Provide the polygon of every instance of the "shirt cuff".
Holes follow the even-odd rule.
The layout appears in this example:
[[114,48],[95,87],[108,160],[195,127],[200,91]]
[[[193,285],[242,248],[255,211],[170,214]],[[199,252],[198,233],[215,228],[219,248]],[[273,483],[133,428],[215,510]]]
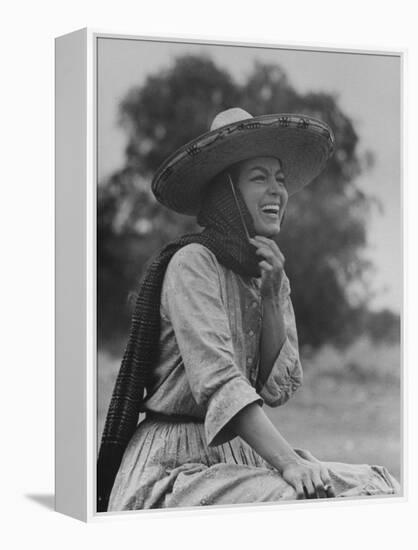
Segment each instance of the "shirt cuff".
[[270,373],[268,378],[262,388],[259,389],[259,393],[268,406],[274,407],[284,404],[299,387],[302,383],[303,374],[299,359],[299,356],[287,337],[284,343]]
[[263,400],[257,393],[253,387],[243,378],[235,378],[222,385],[210,399],[205,418],[205,433],[208,446],[214,446],[219,445],[233,439],[236,435],[227,425],[233,417],[241,411],[245,407],[253,403],[258,403],[261,407],[263,404]]

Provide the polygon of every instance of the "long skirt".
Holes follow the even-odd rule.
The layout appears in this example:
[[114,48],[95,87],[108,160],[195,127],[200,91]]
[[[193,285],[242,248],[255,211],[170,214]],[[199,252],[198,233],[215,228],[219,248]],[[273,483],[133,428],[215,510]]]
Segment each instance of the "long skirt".
[[[224,444],[214,447],[207,447],[203,424],[198,422],[168,422],[152,419],[145,419],[139,425],[126,450],[114,484],[109,503],[108,511],[177,507],[183,507],[283,501],[296,499],[296,492],[281,476],[279,472],[262,459],[251,447],[238,437]],[[325,462],[337,497],[356,497],[366,495],[400,495],[400,486],[391,474],[382,466],[359,464],[354,465],[334,462]]]

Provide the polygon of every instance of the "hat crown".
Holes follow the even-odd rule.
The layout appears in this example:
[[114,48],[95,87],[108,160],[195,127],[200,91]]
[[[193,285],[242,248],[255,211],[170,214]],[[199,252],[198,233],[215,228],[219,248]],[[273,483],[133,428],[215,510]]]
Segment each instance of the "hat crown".
[[238,122],[250,119],[254,117],[246,111],[238,107],[234,107],[223,111],[217,114],[214,119],[210,127],[210,131],[214,131],[221,127]]

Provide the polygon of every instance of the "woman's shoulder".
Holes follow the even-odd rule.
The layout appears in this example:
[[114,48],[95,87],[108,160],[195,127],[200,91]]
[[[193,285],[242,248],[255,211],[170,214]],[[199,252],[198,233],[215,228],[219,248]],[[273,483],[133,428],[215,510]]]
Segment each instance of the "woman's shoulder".
[[205,246],[199,243],[191,243],[184,246],[175,252],[168,265],[167,271],[180,270],[184,271],[200,269],[218,271],[219,264],[215,254]]
[[222,277],[222,269],[214,253],[200,243],[189,243],[175,252],[168,264],[164,279],[164,285],[170,288],[182,288],[200,286],[210,286],[221,283]]
[[198,243],[191,243],[176,251],[169,262],[164,277],[162,291],[162,298],[163,310],[165,310],[165,304],[169,297],[177,296],[176,297],[189,295],[198,293],[217,292],[222,287],[222,280],[221,269],[214,253],[204,246]]

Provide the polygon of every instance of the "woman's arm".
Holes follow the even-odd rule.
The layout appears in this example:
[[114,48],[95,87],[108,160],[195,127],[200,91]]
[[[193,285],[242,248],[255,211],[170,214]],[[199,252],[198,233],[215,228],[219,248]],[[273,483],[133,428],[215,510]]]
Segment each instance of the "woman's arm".
[[261,338],[260,359],[259,378],[262,385],[266,382],[276,359],[286,339],[286,330],[283,315],[280,305],[279,296],[280,290],[284,275],[284,257],[276,243],[271,239],[257,235],[251,242],[257,249],[256,253],[261,256],[260,265],[262,272],[261,293],[262,297],[263,311]]
[[305,459],[295,452],[286,440],[274,426],[258,404],[253,403],[242,409],[229,423],[234,432],[250,445],[259,455],[280,472],[284,480],[290,484],[295,490],[298,498],[325,498],[335,496],[327,468],[319,462],[312,462]]
[[[261,408],[256,404],[251,404],[238,413],[232,420],[231,424],[236,434],[246,441],[253,449],[269,463],[280,471],[284,479],[293,486],[299,498],[331,497],[335,496],[327,469],[319,462],[310,461],[296,453],[285,439],[274,426]],[[261,292],[263,303],[263,314],[261,340],[259,377],[262,386],[266,382],[287,337],[285,323],[279,297],[284,275],[284,257],[276,243],[271,239],[261,236],[257,236],[250,241],[257,249],[256,253],[260,256],[260,266],[262,273]]]
[[275,361],[286,339],[286,329],[283,314],[279,302],[279,296],[274,297],[263,297],[262,305],[263,309],[260,352],[259,380],[262,387],[265,384],[269,376]]

